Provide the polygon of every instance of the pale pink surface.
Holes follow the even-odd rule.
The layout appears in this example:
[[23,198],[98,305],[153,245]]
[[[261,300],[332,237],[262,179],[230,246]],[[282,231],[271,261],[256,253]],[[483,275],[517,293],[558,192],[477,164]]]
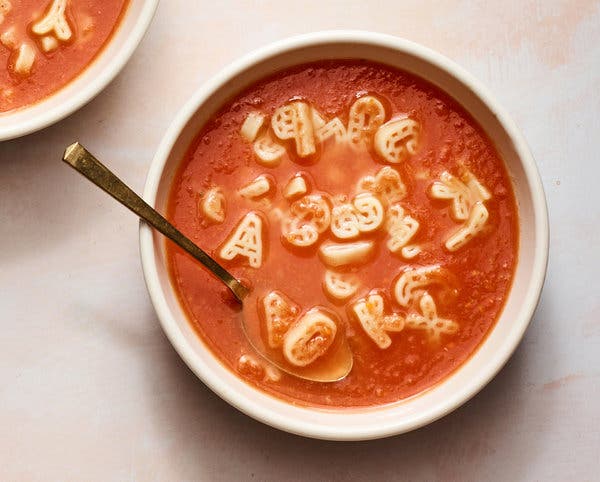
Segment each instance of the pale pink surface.
[[[386,2],[311,1],[295,2],[199,2],[163,0],[149,34],[119,78],[91,104],[58,125],[30,137],[0,144],[0,318],[2,325],[0,368],[0,480],[247,480],[349,480],[565,480],[594,480],[600,443],[600,307],[598,300],[600,192],[590,183],[600,175],[598,160],[600,121],[600,3],[583,1],[477,2],[390,1]],[[66,168],[58,160],[64,146],[78,138],[140,192],[148,164],[173,115],[203,80],[246,51],[288,35],[332,28],[358,28],[399,35],[439,50],[475,74],[493,91],[523,129],[539,165],[550,207],[551,255],[547,281],[540,308],[518,351],[495,380],[464,407],[433,425],[402,437],[367,443],[338,444],[306,440],[270,429],[240,414],[212,394],[186,368],[163,335],[147,297],[138,260],[137,224],[131,214]]]

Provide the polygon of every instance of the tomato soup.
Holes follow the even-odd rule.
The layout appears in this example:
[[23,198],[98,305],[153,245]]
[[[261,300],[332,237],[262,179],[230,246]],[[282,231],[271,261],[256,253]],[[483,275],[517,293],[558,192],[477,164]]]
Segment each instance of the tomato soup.
[[89,65],[111,37],[128,5],[128,0],[0,0],[0,113],[24,107],[35,103],[54,93],[76,77]]
[[353,357],[353,368],[343,380],[325,383],[303,380],[275,367],[255,352],[240,327],[241,308],[228,296],[226,289],[194,260],[170,243],[166,244],[172,282],[193,327],[222,363],[248,383],[291,403],[342,408],[392,403],[420,393],[443,380],[472,355],[497,321],[513,282],[519,238],[517,205],[505,165],[487,136],[462,107],[427,81],[383,65],[360,61],[339,60],[305,65],[280,72],[240,93],[203,126],[184,157],[173,182],[168,205],[168,219],[239,278],[247,281],[255,291],[243,314],[249,332],[256,333],[278,367],[304,369],[328,359],[338,337],[346,340]]

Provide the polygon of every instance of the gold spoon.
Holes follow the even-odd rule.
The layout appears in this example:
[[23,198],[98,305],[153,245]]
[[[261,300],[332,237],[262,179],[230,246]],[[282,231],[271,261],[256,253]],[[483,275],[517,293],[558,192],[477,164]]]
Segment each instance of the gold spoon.
[[[80,144],[76,142],[65,149],[63,160],[85,177],[183,249],[201,263],[229,288],[238,302],[250,310],[256,300],[243,302],[252,292],[216,261],[184,235],[124,183]],[[269,353],[269,349],[260,339],[260,333],[251,329],[242,321],[242,328],[246,337],[255,350],[268,361],[284,371],[294,376],[312,381],[331,382],[345,378],[352,368],[353,358],[344,331],[340,329],[326,361],[304,368],[292,367],[278,360],[275,352]]]

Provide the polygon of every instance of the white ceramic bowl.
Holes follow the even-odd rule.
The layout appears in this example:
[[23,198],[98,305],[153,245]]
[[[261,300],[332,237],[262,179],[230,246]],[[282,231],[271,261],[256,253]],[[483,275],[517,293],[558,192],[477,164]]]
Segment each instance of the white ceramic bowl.
[[226,68],[200,88],[180,112],[164,137],[148,174],[144,194],[145,200],[164,212],[173,176],[191,141],[201,127],[221,105],[242,89],[272,73],[297,64],[324,59],[359,58],[380,62],[408,71],[429,81],[448,93],[473,115],[494,142],[507,165],[513,182],[519,208],[521,237],[518,264],[512,290],[501,317],[483,344],[472,357],[449,377],[431,389],[410,399],[389,405],[365,409],[331,410],[298,407],[267,395],[247,384],[222,365],[192,329],[170,283],[165,260],[164,239],[142,222],[140,230],[140,244],[143,269],[150,296],[167,336],[182,358],[204,383],[230,404],[252,417],[279,429],[310,437],[335,440],[356,440],[377,438],[401,433],[420,427],[441,417],[460,406],[491,380],[512,354],[522,337],[537,305],[545,275],[548,251],[547,211],[543,189],[534,160],[521,134],[513,122],[482,85],[460,67],[437,53],[414,43],[394,37],[366,32],[333,31],[306,35],[278,42],[249,54]]
[[0,115],[0,141],[16,138],[42,129],[61,120],[86,104],[98,94],[112,81],[125,65],[142,39],[149,26],[157,7],[159,0],[130,0],[130,4],[117,30],[109,42],[89,66],[71,82],[52,95],[33,105],[11,112]]

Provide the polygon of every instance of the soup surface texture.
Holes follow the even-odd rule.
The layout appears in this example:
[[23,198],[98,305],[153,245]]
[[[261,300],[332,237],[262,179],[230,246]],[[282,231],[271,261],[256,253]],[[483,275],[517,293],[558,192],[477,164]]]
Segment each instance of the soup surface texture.
[[31,105],[54,93],[76,77],[89,65],[107,42],[116,28],[128,4],[128,0],[0,0],[0,113]]
[[199,130],[173,181],[167,215],[180,229],[236,275],[252,284],[256,295],[244,312],[249,331],[256,333],[278,363],[301,370],[326,360],[339,337],[346,337],[354,358],[353,368],[344,380],[328,383],[306,381],[282,372],[254,353],[240,327],[241,311],[218,280],[170,242],[166,248],[172,281],[193,327],[221,361],[247,382],[272,395],[297,404],[333,407],[371,406],[399,401],[423,391],[446,378],[478,348],[499,316],[511,287],[518,245],[518,214],[511,183],[500,156],[475,121],[452,99],[422,79],[377,63],[338,60],[305,65],[277,73],[239,94]]

